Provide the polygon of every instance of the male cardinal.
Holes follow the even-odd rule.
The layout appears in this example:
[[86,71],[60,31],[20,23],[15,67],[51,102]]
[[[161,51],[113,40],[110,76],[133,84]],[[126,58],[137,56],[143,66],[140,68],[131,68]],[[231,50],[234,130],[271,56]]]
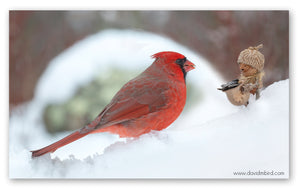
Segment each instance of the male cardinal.
[[136,137],[149,132],[152,130],[161,130],[166,128],[174,121],[175,121],[182,111],[186,101],[186,87],[185,80],[187,72],[195,68],[195,65],[184,56],[175,52],[167,51],[151,55],[156,60],[147,69],[135,78],[126,83],[114,97],[111,101],[93,121],[82,128],[76,131],[64,138],[50,145],[38,150],[32,151],[32,157],[37,157],[55,151],[59,148],[92,133],[107,132],[117,134],[121,137]]

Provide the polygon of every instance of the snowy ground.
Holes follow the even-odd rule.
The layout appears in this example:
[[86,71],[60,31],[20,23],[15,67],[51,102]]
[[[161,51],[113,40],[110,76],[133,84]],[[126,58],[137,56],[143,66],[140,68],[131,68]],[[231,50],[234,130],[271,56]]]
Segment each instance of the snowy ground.
[[[9,146],[9,174],[11,178],[288,178],[289,174],[289,80],[274,83],[262,91],[261,97],[257,102],[252,99],[248,107],[235,107],[228,103],[224,94],[216,89],[223,81],[204,59],[190,50],[166,38],[148,33],[135,31],[108,30],[89,37],[83,40],[64,52],[52,61],[40,80],[36,89],[35,98],[30,102],[19,107],[10,117]],[[142,70],[152,63],[149,55],[166,50],[176,51],[183,54],[198,67],[189,73],[186,81],[192,83],[201,90],[202,99],[189,111],[184,110],[183,114],[168,128],[160,132],[152,132],[135,139],[121,139],[117,136],[106,133],[90,135],[60,149],[54,153],[32,160],[29,150],[37,149],[53,142],[69,134],[62,133],[53,137],[47,134],[43,128],[41,113],[47,103],[64,101],[74,94],[77,87],[90,81],[97,74],[105,73],[107,62],[123,69],[129,69],[136,68]],[[261,170],[262,174],[284,172],[284,175],[252,175]],[[246,175],[235,175],[234,172],[245,172]]]

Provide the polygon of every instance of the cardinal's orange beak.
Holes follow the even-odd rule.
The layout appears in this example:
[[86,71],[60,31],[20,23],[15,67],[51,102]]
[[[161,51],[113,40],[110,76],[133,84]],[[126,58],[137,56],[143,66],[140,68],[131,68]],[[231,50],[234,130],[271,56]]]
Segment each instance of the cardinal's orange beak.
[[194,69],[195,69],[195,64],[194,64],[188,60],[187,59],[183,66],[183,67],[184,68],[185,72],[188,72]]

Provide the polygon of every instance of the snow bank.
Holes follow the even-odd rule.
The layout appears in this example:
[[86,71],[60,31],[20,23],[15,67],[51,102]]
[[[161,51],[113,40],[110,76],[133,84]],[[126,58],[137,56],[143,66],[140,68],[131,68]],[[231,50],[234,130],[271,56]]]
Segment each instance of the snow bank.
[[[243,107],[235,107],[228,103],[224,94],[216,89],[223,82],[219,75],[212,69],[206,61],[188,49],[164,37],[144,32],[110,30],[105,32],[101,32],[85,39],[64,52],[52,61],[40,80],[33,100],[12,113],[10,120],[9,155],[9,173],[11,178],[257,178],[287,178],[289,173],[288,165],[289,133],[289,80],[277,82],[262,91],[261,98],[257,101],[252,100],[247,108]],[[203,97],[194,108],[186,112],[168,128],[159,132],[152,132],[135,139],[121,139],[117,136],[106,133],[96,134],[87,136],[58,150],[53,154],[34,159],[31,159],[29,150],[40,148],[67,135],[65,132],[52,137],[44,131],[40,113],[47,103],[66,100],[73,94],[77,87],[90,81],[95,75],[105,71],[105,62],[110,62],[124,69],[137,68],[142,70],[153,62],[149,56],[157,52],[166,50],[176,51],[185,55],[198,67],[188,74],[187,82],[193,83],[198,88],[203,90],[201,94]],[[284,172],[284,175],[254,175],[256,171],[279,173]]]

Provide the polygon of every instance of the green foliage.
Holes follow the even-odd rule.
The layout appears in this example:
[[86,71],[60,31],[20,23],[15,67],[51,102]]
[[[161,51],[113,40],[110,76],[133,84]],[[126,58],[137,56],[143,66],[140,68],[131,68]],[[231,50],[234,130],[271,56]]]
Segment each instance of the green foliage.
[[98,76],[92,81],[86,85],[79,88],[74,96],[67,101],[63,103],[59,104],[50,104],[46,107],[44,112],[43,117],[47,130],[51,133],[59,132],[62,131],[79,129],[94,119],[101,111],[110,101],[116,92],[128,81],[132,78],[138,75],[132,71],[116,69],[112,68],[104,74]]

